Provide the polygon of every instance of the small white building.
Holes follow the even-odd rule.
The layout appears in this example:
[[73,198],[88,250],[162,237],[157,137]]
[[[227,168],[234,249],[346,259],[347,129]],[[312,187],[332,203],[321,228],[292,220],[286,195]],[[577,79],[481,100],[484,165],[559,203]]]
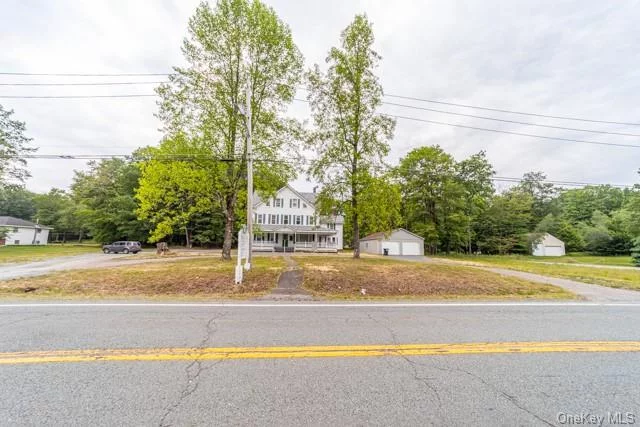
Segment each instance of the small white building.
[[287,185],[276,192],[273,198],[263,200],[258,196],[254,195],[254,240],[252,246],[252,251],[266,251],[289,252],[297,251],[314,252],[336,252],[343,249],[343,225],[344,221],[342,215],[326,216],[319,216],[315,207],[316,193],[299,192]]
[[424,239],[421,237],[403,228],[399,228],[387,233],[382,232],[374,233],[360,239],[360,252],[365,253],[378,254],[383,255],[386,249],[388,255],[406,255],[419,256],[424,255]]
[[533,256],[565,256],[565,246],[564,242],[549,233],[545,233],[538,242],[533,244],[532,251]]
[[47,245],[49,233],[52,228],[21,219],[8,216],[0,216],[0,229],[6,229],[8,232],[5,238],[0,238],[0,246],[7,245]]

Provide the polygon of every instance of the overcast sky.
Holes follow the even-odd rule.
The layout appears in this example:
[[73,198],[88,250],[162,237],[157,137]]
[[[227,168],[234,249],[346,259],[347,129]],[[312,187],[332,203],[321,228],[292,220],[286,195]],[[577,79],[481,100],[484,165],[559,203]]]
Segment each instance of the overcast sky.
[[[386,93],[510,110],[612,121],[640,123],[638,96],[640,85],[640,4],[636,1],[443,1],[269,0],[280,17],[289,24],[308,67],[323,62],[329,48],[338,43],[340,32],[357,13],[366,12],[374,25],[377,51],[384,57],[378,73]],[[0,17],[0,72],[61,73],[165,73],[183,62],[180,49],[189,19],[199,0],[50,0],[44,1],[4,0]],[[500,176],[519,177],[529,170],[541,170],[552,180],[629,184],[639,181],[636,171],[640,166],[640,149],[561,142],[402,120],[398,121],[390,159],[392,163],[415,147],[438,144],[459,159],[484,149]],[[160,138],[154,98],[68,99],[0,99],[0,103],[27,124],[28,133],[41,154],[128,153],[137,147],[157,143]],[[565,138],[640,145],[638,137],[586,133],[512,124],[396,107],[384,106],[380,111],[435,121]],[[387,98],[388,101],[469,114],[559,126],[640,134],[640,126],[622,126],[524,116]],[[29,162],[33,177],[26,184],[35,191],[69,187],[74,170],[85,167],[79,160],[34,160]],[[111,87],[23,87],[0,86],[0,95],[83,95],[153,93],[154,84]],[[130,81],[157,81],[163,77],[29,77],[0,75],[0,83],[44,83]],[[291,114],[300,118],[308,117],[307,106],[296,102],[291,108]],[[306,191],[314,185],[301,178],[294,184]]]

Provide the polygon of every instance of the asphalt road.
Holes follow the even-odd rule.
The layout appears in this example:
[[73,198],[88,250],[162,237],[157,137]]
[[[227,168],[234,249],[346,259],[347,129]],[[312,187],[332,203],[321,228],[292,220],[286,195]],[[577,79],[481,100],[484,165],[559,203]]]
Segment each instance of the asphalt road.
[[[0,425],[336,425],[560,425],[571,416],[595,415],[607,418],[609,413],[632,414],[640,423],[640,352],[527,352],[518,353],[457,354],[418,356],[391,354],[374,357],[357,356],[284,358],[252,355],[234,360],[132,360],[52,363],[0,364]],[[32,305],[0,306],[0,352],[27,352],[22,354],[45,354],[53,350],[112,349],[160,349],[180,347],[329,346],[384,344],[481,343],[572,341],[640,341],[640,304],[540,304],[426,304],[421,306],[292,304],[206,305]]]

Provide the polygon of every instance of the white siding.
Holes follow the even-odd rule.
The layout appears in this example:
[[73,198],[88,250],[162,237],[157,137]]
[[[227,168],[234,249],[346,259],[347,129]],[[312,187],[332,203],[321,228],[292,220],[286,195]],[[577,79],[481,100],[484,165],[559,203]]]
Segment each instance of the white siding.
[[388,249],[388,254],[391,255],[401,255],[400,248],[400,242],[388,241],[382,241],[382,251],[384,254],[384,249]]
[[[11,230],[8,234],[5,240],[5,245],[29,245],[33,244],[34,238],[35,228],[17,227],[17,231]],[[36,244],[43,245],[47,245],[49,230],[47,229],[40,229],[40,233],[36,233],[35,236]]]
[[402,255],[414,255],[416,256],[421,255],[420,244],[421,243],[415,242],[403,241],[402,244]]

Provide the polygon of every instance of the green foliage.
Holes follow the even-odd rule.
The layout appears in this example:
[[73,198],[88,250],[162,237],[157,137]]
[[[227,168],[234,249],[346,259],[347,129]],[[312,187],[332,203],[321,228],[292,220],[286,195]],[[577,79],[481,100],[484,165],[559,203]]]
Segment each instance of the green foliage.
[[[281,118],[280,114],[292,99],[301,76],[303,59],[292,38],[290,29],[277,16],[273,10],[257,0],[220,0],[213,9],[205,2],[201,3],[189,22],[189,32],[182,49],[188,66],[184,68],[175,67],[169,83],[159,86],[158,93],[161,97],[159,116],[164,122],[167,140],[183,139],[187,153],[195,152],[206,154],[198,168],[206,168],[211,196],[204,203],[225,216],[225,228],[222,258],[230,259],[231,245],[241,203],[240,199],[246,187],[246,126],[242,111],[247,104],[246,87],[251,89],[250,111],[254,158],[262,160],[256,166],[256,181],[269,188],[290,179],[295,173],[282,157],[295,154],[294,142],[298,137],[299,129],[295,122]],[[146,205],[141,215],[150,215],[156,223],[154,240],[193,219],[194,212],[151,212]],[[177,174],[156,164],[145,168],[147,175],[167,173],[169,178]],[[172,186],[183,190],[191,185],[173,181]],[[206,157],[230,160],[225,162],[206,160]],[[161,169],[157,173],[149,171],[150,167]],[[204,206],[198,206],[194,211],[201,211]]]
[[479,219],[476,228],[478,236],[478,249],[482,252],[504,254],[512,252],[519,253],[528,253],[530,249],[527,235],[530,229],[529,227],[532,217],[533,196],[517,187],[503,194],[494,197],[490,206]]
[[25,167],[27,163],[25,159],[21,157],[36,150],[29,146],[31,139],[25,136],[26,127],[24,122],[17,121],[12,119],[13,110],[5,110],[0,104],[0,187],[12,183],[20,183],[30,176]]
[[0,227],[0,240],[4,240],[8,235],[8,234],[10,231],[10,229],[6,227]]
[[322,193],[326,199],[339,200],[343,206],[342,213],[348,213],[355,258],[359,257],[360,215],[367,215],[367,202],[363,202],[364,195],[372,177],[379,176],[383,166],[383,160],[389,151],[388,141],[392,138],[395,122],[387,116],[376,113],[382,101],[382,88],[374,72],[381,58],[373,49],[374,37],[371,22],[363,15],[357,15],[354,20],[341,34],[341,45],[330,50],[327,58],[328,68],[324,74],[317,64],[307,75],[310,104],[315,126],[309,140],[310,146],[318,155],[308,171],[323,186]]
[[523,175],[522,182],[517,186],[522,192],[529,194],[532,198],[531,227],[533,227],[547,215],[554,212],[556,197],[558,190],[550,183],[545,183],[546,177],[542,172],[528,172]]
[[640,237],[638,237],[634,239],[633,245],[634,245],[631,251],[631,254],[634,262],[636,266],[640,266]]
[[34,198],[35,194],[27,190],[23,186],[14,184],[2,185],[0,183],[0,216],[10,216],[27,220],[29,220],[36,214],[36,207],[34,203]]
[[565,219],[557,215],[549,214],[539,222],[534,231],[537,233],[548,233],[562,240],[565,244],[565,250],[568,252],[579,252],[585,250],[585,242],[577,227],[574,226]]
[[119,240],[125,240],[147,241],[147,225],[137,219],[136,214],[137,203],[134,197],[138,182],[140,172],[138,166],[134,163],[119,159],[112,159],[89,163],[90,169],[86,172],[76,172],[72,186],[73,197],[78,206],[75,213],[86,226],[94,240],[103,243]]
[[[367,235],[376,232],[382,231],[389,232],[398,226],[402,223],[401,208],[401,200],[400,185],[390,182],[388,177],[374,178],[376,177],[370,177],[369,181],[364,188],[359,201],[360,205],[360,214],[358,215],[359,225],[359,230],[362,235]],[[352,231],[353,227],[351,222],[353,217],[350,212],[351,206],[347,202],[344,206],[345,219],[343,240],[350,243],[353,239]]]

